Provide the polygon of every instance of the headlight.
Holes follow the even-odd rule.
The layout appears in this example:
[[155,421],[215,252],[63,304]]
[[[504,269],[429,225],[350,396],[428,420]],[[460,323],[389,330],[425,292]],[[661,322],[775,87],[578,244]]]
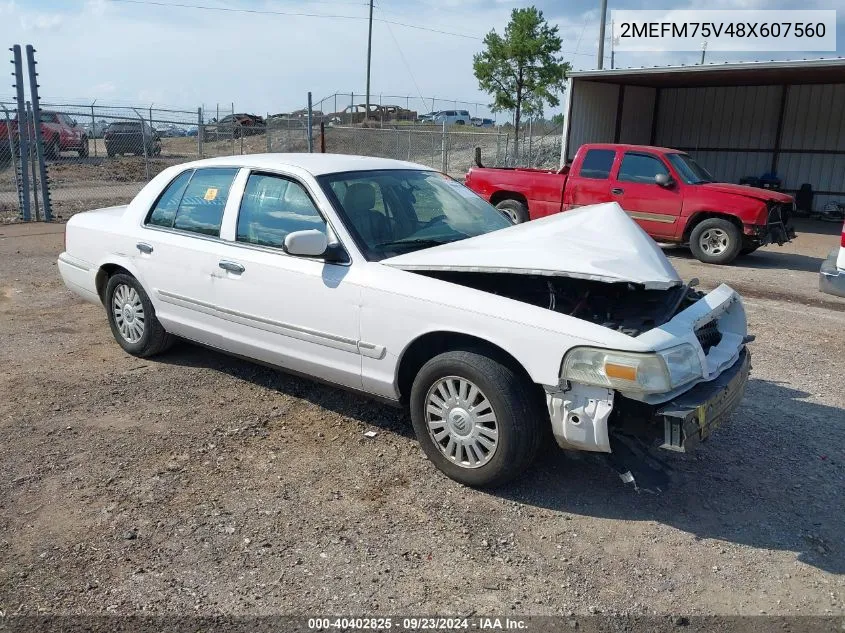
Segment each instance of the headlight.
[[590,385],[603,386],[625,392],[650,393],[664,393],[689,382],[701,376],[701,367],[697,352],[692,345],[684,344],[658,353],[633,353],[585,347],[574,348],[567,353],[562,364],[561,378]]

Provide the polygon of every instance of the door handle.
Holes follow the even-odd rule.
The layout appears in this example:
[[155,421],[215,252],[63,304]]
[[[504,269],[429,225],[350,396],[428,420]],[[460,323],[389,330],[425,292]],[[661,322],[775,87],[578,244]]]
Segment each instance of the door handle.
[[220,268],[232,273],[239,274],[243,273],[245,271],[245,267],[238,263],[226,260],[222,260],[218,262]]
[[616,187],[611,189],[611,194],[616,195],[621,195],[624,193],[624,189]]
[[149,254],[153,252],[153,246],[147,243],[143,242],[138,242],[136,245],[137,249],[142,253]]

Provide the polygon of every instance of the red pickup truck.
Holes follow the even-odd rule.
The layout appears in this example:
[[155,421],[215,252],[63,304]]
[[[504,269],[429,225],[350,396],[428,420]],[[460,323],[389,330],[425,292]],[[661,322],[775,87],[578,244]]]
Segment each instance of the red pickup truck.
[[558,171],[517,168],[484,168],[477,153],[477,166],[471,168],[466,177],[467,186],[511,217],[514,222],[518,223],[586,205],[615,201],[656,241],[688,245],[697,259],[707,263],[726,264],[769,243],[783,244],[796,235],[789,224],[794,201],[791,196],[770,190],[718,182],[688,155],[676,150],[658,147],[615,144],[588,144],[579,148],[572,163]]
[[[87,157],[89,153],[88,137],[76,121],[67,114],[49,111],[41,111],[41,128],[45,157],[49,159],[58,159],[62,151],[76,151],[80,157]],[[5,119],[0,119],[0,160],[8,160],[10,152],[9,135],[12,134],[13,142],[16,149],[19,141],[18,132],[18,122],[16,116],[9,120],[8,127]],[[29,125],[31,139],[33,126]]]

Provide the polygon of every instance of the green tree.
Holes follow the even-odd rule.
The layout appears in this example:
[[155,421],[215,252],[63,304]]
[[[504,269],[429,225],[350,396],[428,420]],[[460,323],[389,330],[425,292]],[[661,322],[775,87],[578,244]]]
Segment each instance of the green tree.
[[473,69],[481,89],[493,96],[492,112],[508,111],[514,113],[515,140],[514,145],[514,156],[518,155],[518,139],[520,122],[523,115],[541,115],[545,104],[556,107],[559,103],[558,95],[563,91],[566,74],[570,68],[570,64],[563,61],[560,54],[562,42],[558,34],[558,27],[549,25],[539,9],[532,7],[511,10],[511,18],[502,37],[494,29],[484,37],[485,49],[473,57]]

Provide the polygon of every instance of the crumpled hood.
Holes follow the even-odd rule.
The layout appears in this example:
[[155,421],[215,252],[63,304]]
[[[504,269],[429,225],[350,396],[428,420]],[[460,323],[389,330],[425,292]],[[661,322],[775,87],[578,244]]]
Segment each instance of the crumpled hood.
[[641,284],[650,289],[664,289],[680,284],[681,279],[659,247],[615,202],[588,206],[459,241],[385,259],[380,263],[405,270],[489,272],[571,277],[606,282],[629,282]]
[[723,193],[736,194],[765,201],[772,200],[781,203],[789,203],[793,201],[792,196],[783,193],[765,189],[743,185],[724,183],[706,183],[695,186],[706,190]]

